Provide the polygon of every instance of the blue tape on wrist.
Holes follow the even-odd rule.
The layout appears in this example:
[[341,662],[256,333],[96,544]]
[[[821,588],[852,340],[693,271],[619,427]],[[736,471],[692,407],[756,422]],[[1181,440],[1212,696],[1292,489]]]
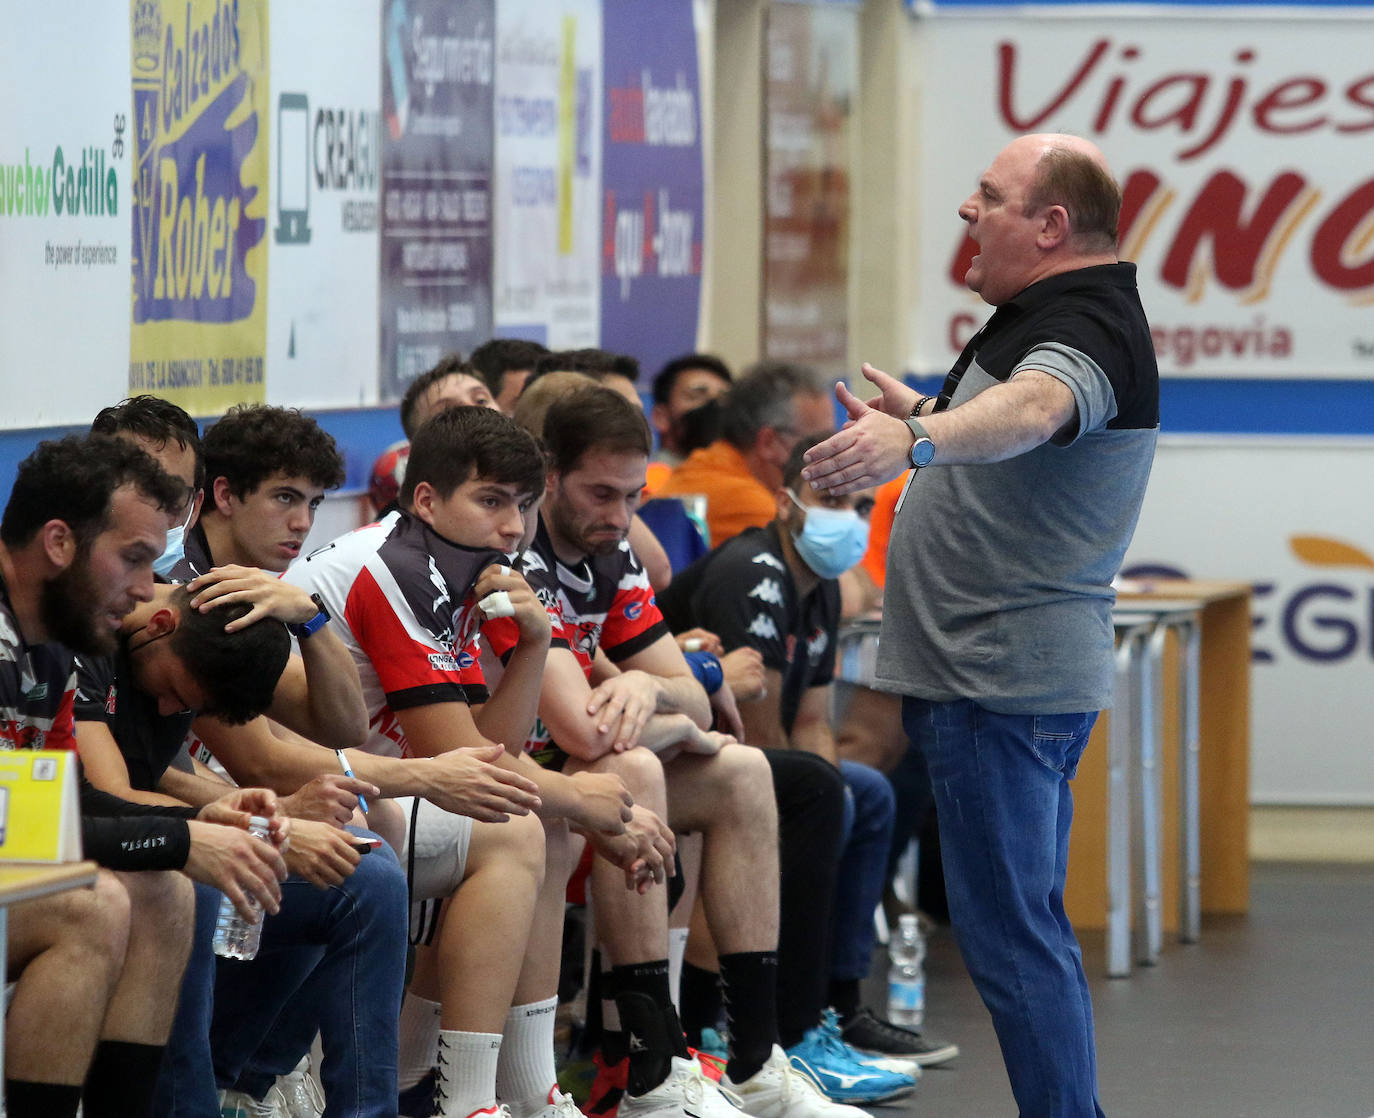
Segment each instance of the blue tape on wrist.
[[723,670],[718,658],[712,653],[704,651],[697,651],[684,654],[695,676],[709,694],[713,694],[723,685]]

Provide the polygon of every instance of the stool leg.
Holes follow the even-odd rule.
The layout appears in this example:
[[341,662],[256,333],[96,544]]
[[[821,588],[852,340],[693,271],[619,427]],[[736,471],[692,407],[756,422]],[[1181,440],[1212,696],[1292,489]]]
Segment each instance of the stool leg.
[[1131,891],[1131,812],[1132,741],[1135,730],[1135,642],[1132,634],[1126,634],[1116,652],[1116,695],[1109,722],[1107,813],[1107,972],[1110,977],[1126,977],[1130,975]]
[[1180,660],[1181,755],[1180,776],[1180,810],[1182,871],[1180,875],[1180,941],[1186,943],[1199,942],[1201,920],[1200,879],[1200,672],[1201,628],[1199,621],[1191,620],[1178,628],[1183,644]]
[[1138,900],[1140,942],[1136,961],[1150,966],[1157,962],[1162,946],[1161,769],[1160,764],[1162,725],[1159,709],[1162,695],[1162,662],[1166,629],[1156,626],[1146,641],[1146,654],[1142,672],[1143,681],[1140,724],[1141,728],[1139,761],[1140,791],[1136,799],[1139,823],[1138,859],[1141,877]]

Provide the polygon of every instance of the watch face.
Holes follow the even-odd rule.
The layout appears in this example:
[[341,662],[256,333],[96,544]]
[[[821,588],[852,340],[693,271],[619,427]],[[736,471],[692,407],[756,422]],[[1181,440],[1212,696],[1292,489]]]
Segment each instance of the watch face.
[[910,458],[913,466],[919,468],[927,466],[933,461],[935,450],[933,442],[928,438],[918,438],[913,445],[910,452]]

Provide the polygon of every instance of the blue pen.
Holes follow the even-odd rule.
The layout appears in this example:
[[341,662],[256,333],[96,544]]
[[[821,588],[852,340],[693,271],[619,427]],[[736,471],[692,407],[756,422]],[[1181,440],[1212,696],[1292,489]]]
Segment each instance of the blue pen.
[[[356,779],[355,775],[350,766],[343,750],[335,750],[344,775],[352,779]],[[365,797],[360,792],[358,795],[358,804],[363,813],[367,814],[369,810]]]

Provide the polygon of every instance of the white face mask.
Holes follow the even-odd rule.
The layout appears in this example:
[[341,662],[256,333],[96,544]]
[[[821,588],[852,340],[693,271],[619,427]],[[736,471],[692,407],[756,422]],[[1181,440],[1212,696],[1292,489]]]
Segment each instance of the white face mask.
[[156,575],[165,579],[185,557],[185,535],[189,528],[196,509],[196,502],[193,496],[185,522],[169,530],[166,535],[166,541],[163,553],[153,562],[153,568]]
[[860,562],[867,550],[869,535],[869,522],[852,509],[830,509],[823,506],[804,506],[789,488],[788,496],[806,516],[802,532],[792,534],[798,553],[816,575],[823,579],[837,578]]

